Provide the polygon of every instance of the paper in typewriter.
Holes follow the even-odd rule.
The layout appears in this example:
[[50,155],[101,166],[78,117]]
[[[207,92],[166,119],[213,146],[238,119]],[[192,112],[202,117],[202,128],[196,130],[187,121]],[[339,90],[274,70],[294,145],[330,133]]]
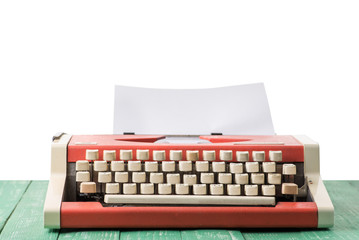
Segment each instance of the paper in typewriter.
[[116,86],[115,93],[114,134],[121,134],[128,132],[133,132],[137,134],[191,135],[208,135],[212,133],[221,133],[224,135],[270,135],[274,134],[274,129],[272,121],[268,102],[264,86],[261,82],[257,84],[251,84],[227,87],[206,89],[156,89]]

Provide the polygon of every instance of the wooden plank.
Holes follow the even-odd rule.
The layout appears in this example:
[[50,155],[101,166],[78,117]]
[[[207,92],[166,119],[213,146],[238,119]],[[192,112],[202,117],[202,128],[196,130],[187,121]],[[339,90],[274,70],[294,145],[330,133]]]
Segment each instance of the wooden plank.
[[0,181],[0,233],[3,228],[6,222],[16,206],[30,183],[30,181]]
[[282,229],[278,230],[247,230],[242,231],[243,235],[246,239],[294,239],[292,240],[301,239],[359,239],[359,206],[358,202],[359,196],[359,192],[358,188],[359,184],[357,181],[325,181],[326,187],[334,205],[335,209],[335,223],[333,228],[329,229],[323,229],[291,230]]
[[164,240],[174,240],[181,239],[181,236],[180,231],[176,230],[146,230],[142,231],[138,230],[131,230],[129,231],[121,231],[120,240],[124,240],[143,239],[151,239],[155,240],[159,239]]
[[218,239],[221,240],[241,240],[245,238],[242,235],[241,231],[237,230],[233,230],[213,229],[202,229],[200,230],[185,230],[181,231],[181,234],[182,240],[203,239],[204,240]]
[[353,187],[359,191],[359,181],[358,180],[356,181],[349,181],[349,184],[353,186]]
[[[58,230],[49,230],[43,228],[43,214],[42,210],[47,187],[47,181],[34,181],[29,185],[29,181],[0,181],[0,219],[6,223],[0,235],[0,239],[55,239],[58,237],[62,239],[76,238],[87,239],[185,239],[244,239],[242,235],[247,239],[355,239],[359,239],[359,205],[356,200],[359,199],[359,181],[326,181],[325,184],[335,207],[335,225],[332,229],[316,230],[289,230],[285,229],[275,230],[245,230],[241,231],[229,230],[204,229],[202,230],[184,230],[180,231],[174,230],[127,231],[120,232],[116,230],[61,230],[60,236]],[[21,195],[25,190],[28,185],[28,188],[21,198]],[[16,198],[22,199],[16,204]],[[11,215],[7,222],[5,217]],[[11,212],[15,205],[16,207],[12,213]]]
[[81,229],[61,229],[60,234],[58,238],[59,240],[70,239],[84,239],[89,240],[91,239],[96,240],[109,239],[118,240],[120,237],[120,231],[116,230],[96,229],[85,229],[87,230]]
[[43,223],[43,206],[47,189],[48,181],[32,181],[18,204],[3,229],[0,236],[0,240],[17,239],[57,239],[59,230],[53,230],[45,229]]

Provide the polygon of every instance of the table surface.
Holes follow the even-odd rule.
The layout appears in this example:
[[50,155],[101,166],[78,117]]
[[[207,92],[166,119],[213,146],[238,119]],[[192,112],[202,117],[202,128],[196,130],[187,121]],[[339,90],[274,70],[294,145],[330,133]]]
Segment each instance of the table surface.
[[181,239],[185,240],[196,239],[299,239],[359,239],[359,181],[324,181],[335,208],[335,226],[330,229],[272,229],[268,230],[260,229],[237,229],[233,230],[217,229],[185,230],[132,230],[110,229],[103,230],[93,229],[88,230],[80,229],[71,229],[51,230],[43,228],[43,206],[47,188],[48,181],[0,181],[0,240],[17,239],[122,239]]

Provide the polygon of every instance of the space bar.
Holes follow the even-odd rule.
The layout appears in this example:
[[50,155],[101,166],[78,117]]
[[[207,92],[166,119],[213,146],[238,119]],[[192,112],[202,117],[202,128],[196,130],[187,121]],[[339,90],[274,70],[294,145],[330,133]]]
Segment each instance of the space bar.
[[110,204],[138,204],[177,205],[243,205],[247,206],[254,205],[256,206],[261,205],[275,205],[275,197],[251,196],[211,196],[181,195],[113,195],[106,194],[103,202]]

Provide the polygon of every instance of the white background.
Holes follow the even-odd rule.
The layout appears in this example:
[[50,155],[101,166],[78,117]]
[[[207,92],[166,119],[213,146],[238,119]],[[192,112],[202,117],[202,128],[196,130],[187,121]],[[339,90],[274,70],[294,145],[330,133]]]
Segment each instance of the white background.
[[321,168],[323,179],[358,179],[359,160],[358,155],[359,118],[358,114],[359,46],[359,1],[200,1],[192,0],[168,1],[0,1],[0,162],[0,179],[48,179],[50,166],[50,146],[52,134],[59,131],[75,134],[112,133],[114,90],[114,84],[147,87],[170,88],[207,88],[264,81],[277,134],[306,134],[321,144]]

